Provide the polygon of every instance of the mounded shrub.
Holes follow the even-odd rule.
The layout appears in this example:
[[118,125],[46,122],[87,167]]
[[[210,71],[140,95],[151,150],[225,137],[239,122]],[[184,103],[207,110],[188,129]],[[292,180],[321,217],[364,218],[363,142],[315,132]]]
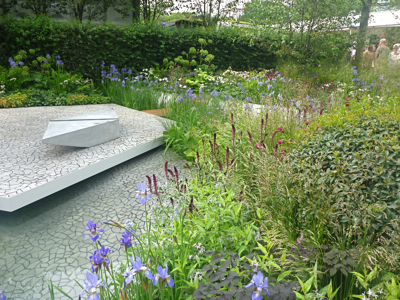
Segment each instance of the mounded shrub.
[[[331,218],[332,234],[346,234],[349,243],[362,238],[366,244],[372,244],[376,242],[384,243],[392,238],[396,241],[399,230],[400,192],[400,109],[390,105],[383,105],[366,98],[358,102],[352,102],[323,117],[311,127],[309,132],[290,154],[290,158],[296,172],[311,175],[310,180],[315,180],[322,190],[321,194],[325,199],[329,199],[332,210]],[[309,216],[299,213],[307,210],[306,206],[314,205],[304,200],[297,208],[300,223]],[[319,199],[309,195],[309,202]],[[300,184],[299,188],[307,189],[305,185]],[[318,164],[318,171],[314,168]],[[393,103],[399,100],[393,99]]]
[[199,47],[199,38],[212,40],[212,44],[207,46],[207,50],[215,55],[214,64],[221,69],[231,67],[238,70],[247,70],[251,68],[273,68],[276,64],[276,58],[268,37],[262,38],[255,37],[251,39],[241,33],[239,28],[192,28],[170,29],[158,24],[142,23],[121,27],[112,24],[100,25],[95,25],[53,21],[49,17],[43,16],[41,17],[30,17],[19,20],[8,18],[0,19],[0,34],[2,38],[0,44],[0,65],[9,67],[8,58],[17,54],[21,50],[35,49],[37,54],[43,56],[47,54],[61,56],[67,70],[78,72],[92,79],[98,77],[100,66],[103,60],[107,66],[114,63],[117,68],[131,68],[136,72],[157,65],[161,66],[164,58],[172,59],[180,55],[191,47]]

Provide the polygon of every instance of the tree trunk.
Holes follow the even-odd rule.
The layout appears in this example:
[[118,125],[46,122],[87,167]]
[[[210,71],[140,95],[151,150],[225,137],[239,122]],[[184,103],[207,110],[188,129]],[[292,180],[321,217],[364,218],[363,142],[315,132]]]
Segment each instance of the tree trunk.
[[132,0],[132,9],[133,7],[132,15],[132,22],[136,23],[137,22],[140,20],[140,0]]
[[365,43],[369,17],[372,4],[372,0],[362,0],[363,5],[360,22],[359,31],[356,49],[355,63],[356,69],[360,72],[361,72],[361,68],[363,56],[364,48],[364,43]]

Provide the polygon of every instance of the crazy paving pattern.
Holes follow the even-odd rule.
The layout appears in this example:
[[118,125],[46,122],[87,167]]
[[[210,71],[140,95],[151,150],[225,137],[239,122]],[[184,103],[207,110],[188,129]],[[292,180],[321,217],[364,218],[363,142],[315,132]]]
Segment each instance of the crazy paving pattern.
[[[134,199],[137,189],[135,184],[147,181],[145,176],[155,173],[160,183],[165,182],[163,165],[167,159],[170,164],[182,169],[184,162],[172,154],[167,154],[167,158],[163,156],[163,148],[158,148],[54,194],[18,210],[14,212],[0,212],[0,289],[3,290],[9,300],[43,300],[50,299],[46,281],[51,280],[76,300],[81,290],[73,280],[83,281],[86,270],[90,270],[90,263],[88,258],[95,249],[93,242],[87,237],[82,236],[86,222],[90,219],[97,223],[110,220],[117,220],[124,222],[128,219],[143,224],[144,216],[144,206]],[[106,246],[116,250],[110,258],[117,263],[123,252],[118,252],[119,240],[123,229],[101,225],[106,231],[100,235],[100,241]],[[67,298],[56,291],[56,299],[65,299]]]
[[[0,118],[1,122],[0,131],[0,197],[9,198],[88,166],[160,137],[164,129],[158,117],[113,104],[96,105],[52,107],[13,108],[9,109],[0,109]],[[89,148],[79,148],[62,146],[48,145],[42,143],[42,138],[50,120],[87,113],[108,108],[114,109],[120,121],[120,138]]]

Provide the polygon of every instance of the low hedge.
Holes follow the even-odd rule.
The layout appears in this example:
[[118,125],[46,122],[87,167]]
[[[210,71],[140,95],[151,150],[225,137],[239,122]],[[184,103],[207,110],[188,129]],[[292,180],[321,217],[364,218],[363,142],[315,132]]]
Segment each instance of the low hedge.
[[207,46],[206,50],[215,55],[214,64],[219,68],[224,69],[230,66],[237,70],[248,70],[252,68],[274,68],[277,60],[273,47],[273,42],[267,38],[250,37],[237,28],[184,28],[172,30],[159,24],[141,23],[120,27],[112,24],[98,25],[54,21],[45,16],[20,19],[6,18],[0,20],[0,65],[9,67],[8,57],[16,55],[19,50],[35,49],[37,54],[43,56],[49,54],[60,55],[65,64],[67,70],[81,73],[86,77],[95,79],[99,74],[99,69],[103,60],[107,65],[114,64],[118,68],[130,68],[135,72],[139,72],[143,69],[162,64],[164,58],[172,59],[193,47],[200,47],[199,38],[212,40],[212,44]]

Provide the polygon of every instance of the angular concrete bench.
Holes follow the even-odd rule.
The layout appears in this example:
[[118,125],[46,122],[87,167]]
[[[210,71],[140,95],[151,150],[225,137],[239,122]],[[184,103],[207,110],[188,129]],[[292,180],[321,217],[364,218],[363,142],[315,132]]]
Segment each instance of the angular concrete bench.
[[79,147],[90,147],[110,141],[119,137],[119,120],[113,108],[110,109],[102,110],[83,114],[74,116],[51,120],[43,137],[42,142],[45,144]]

